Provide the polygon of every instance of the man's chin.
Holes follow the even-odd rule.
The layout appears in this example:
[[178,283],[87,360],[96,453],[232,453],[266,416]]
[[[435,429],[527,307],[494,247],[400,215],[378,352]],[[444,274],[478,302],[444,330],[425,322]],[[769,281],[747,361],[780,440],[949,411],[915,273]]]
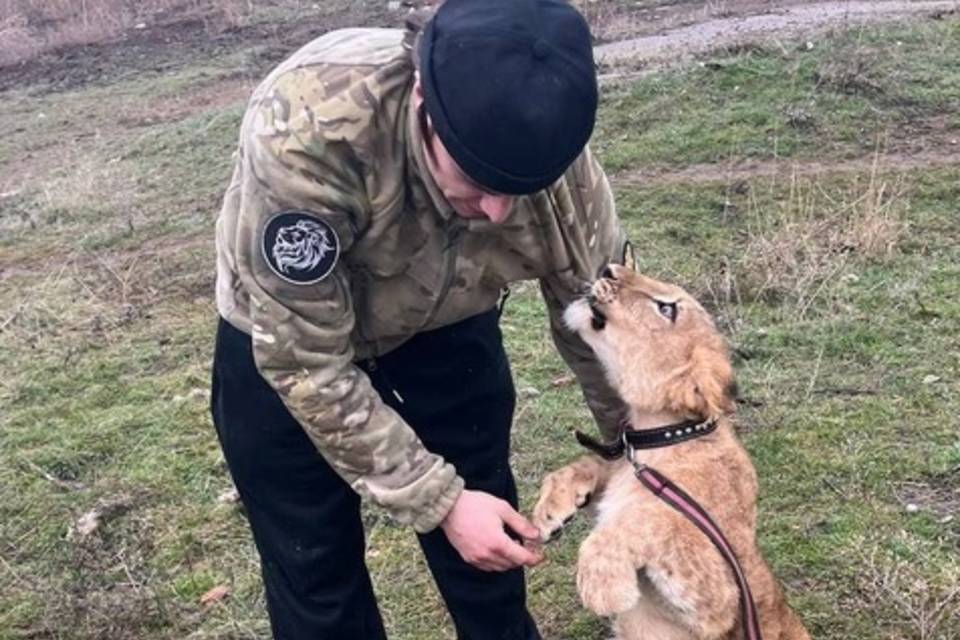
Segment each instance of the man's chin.
[[465,208],[452,203],[452,206],[456,214],[461,217],[467,219],[477,219],[486,218],[486,214],[481,211]]

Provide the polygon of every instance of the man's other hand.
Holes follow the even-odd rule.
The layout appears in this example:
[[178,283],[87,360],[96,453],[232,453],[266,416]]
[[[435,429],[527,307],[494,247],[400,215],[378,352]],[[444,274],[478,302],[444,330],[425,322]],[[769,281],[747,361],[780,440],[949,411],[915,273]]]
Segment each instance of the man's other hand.
[[440,526],[451,543],[466,562],[484,571],[503,571],[523,565],[530,567],[537,565],[544,559],[542,554],[526,548],[509,536],[505,528],[526,539],[533,540],[539,537],[539,530],[505,501],[481,491],[464,490]]

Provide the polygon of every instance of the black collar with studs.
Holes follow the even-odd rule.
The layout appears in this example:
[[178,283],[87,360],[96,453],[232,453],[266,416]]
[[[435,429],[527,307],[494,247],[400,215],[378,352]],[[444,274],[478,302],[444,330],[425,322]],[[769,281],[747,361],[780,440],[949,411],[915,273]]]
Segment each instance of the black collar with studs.
[[627,422],[621,423],[621,435],[613,442],[603,443],[577,430],[575,436],[580,444],[606,459],[611,460],[619,458],[624,455],[628,446],[634,449],[650,449],[667,447],[704,436],[716,430],[718,422],[715,417],[703,421],[689,420],[661,427],[639,430],[632,429]]

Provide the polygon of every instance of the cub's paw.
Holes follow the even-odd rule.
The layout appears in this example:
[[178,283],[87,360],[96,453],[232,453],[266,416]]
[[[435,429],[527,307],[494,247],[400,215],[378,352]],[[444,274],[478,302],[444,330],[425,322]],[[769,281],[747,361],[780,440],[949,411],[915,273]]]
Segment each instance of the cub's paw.
[[574,463],[549,474],[543,480],[539,498],[533,510],[532,522],[539,529],[542,541],[547,541],[557,536],[563,526],[573,518],[577,510],[588,503],[596,486],[596,473],[592,468],[582,464]]
[[578,561],[577,582],[578,593],[585,607],[602,616],[609,616],[625,612],[635,607],[641,597],[638,581],[637,572],[629,556],[620,549],[618,545],[605,543],[601,537],[592,536],[587,538],[581,547]]
[[618,292],[619,286],[617,282],[607,279],[602,279],[595,281],[592,287],[592,294],[600,304],[609,304],[615,299]]

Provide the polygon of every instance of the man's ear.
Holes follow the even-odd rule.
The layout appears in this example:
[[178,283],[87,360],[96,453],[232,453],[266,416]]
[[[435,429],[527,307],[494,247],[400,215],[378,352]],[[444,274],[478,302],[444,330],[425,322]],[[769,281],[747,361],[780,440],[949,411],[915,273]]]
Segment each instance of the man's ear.
[[413,105],[414,109],[419,110],[423,104],[424,98],[419,71],[414,71],[414,81],[412,97],[413,99]]

